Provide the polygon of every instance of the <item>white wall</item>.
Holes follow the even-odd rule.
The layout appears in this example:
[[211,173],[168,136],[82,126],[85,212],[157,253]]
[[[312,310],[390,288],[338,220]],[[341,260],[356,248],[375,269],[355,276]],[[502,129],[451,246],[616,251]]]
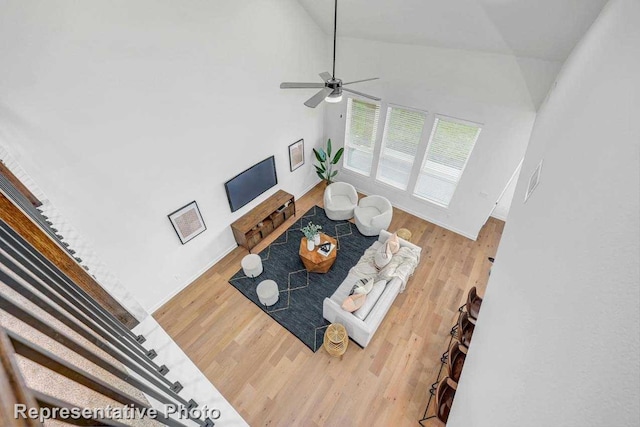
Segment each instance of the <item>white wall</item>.
[[[423,218],[474,239],[490,213],[525,151],[536,114],[536,101],[543,97],[559,69],[559,63],[532,59],[520,61],[513,56],[411,45],[394,44],[341,37],[338,41],[338,58],[336,74],[346,82],[376,76],[381,80],[350,86],[356,90],[382,97],[381,122],[388,103],[412,107],[430,112],[421,144],[425,148],[435,113],[484,124],[482,132],[448,209],[412,197],[409,192],[402,192],[369,178],[342,170],[336,179],[350,182],[363,192],[380,194],[389,198],[394,205]],[[326,107],[325,137],[343,146],[344,137],[346,102]],[[537,73],[522,73],[528,66]],[[378,134],[378,146],[384,132],[380,130]]]
[[[7,146],[19,162],[81,234],[91,241],[99,254],[146,309],[153,309],[235,245],[229,224],[276,190],[271,190],[240,211],[231,214],[222,183],[267,156],[275,154],[280,188],[299,196],[317,181],[310,159],[311,147],[322,145],[323,110],[305,108],[302,103],[313,93],[279,90],[280,81],[317,79],[317,72],[326,68],[327,42],[326,37],[295,0],[243,1],[102,1],[82,2],[61,0],[54,2],[13,0],[0,3],[0,58],[0,143]],[[166,215],[194,199],[198,202],[208,230],[184,246],[180,243]],[[306,164],[294,172],[289,172],[287,146],[301,137],[306,140]]]
[[[640,115],[640,3],[636,0],[612,0],[567,61],[555,89],[539,113],[519,180],[512,208],[496,258],[482,308],[447,427],[576,426],[640,426],[640,333],[639,329],[640,155],[637,120]],[[540,183],[526,204],[522,202],[529,177],[540,160],[544,159]]]

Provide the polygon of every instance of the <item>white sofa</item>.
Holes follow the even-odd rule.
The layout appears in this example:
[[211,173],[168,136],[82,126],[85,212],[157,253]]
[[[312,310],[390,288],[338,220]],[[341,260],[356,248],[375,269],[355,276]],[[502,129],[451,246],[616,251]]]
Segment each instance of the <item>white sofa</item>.
[[381,230],[389,228],[392,218],[393,212],[391,203],[384,197],[376,195],[373,195],[362,198],[357,206],[354,210],[355,223],[360,233],[366,236],[374,236],[379,234]]
[[[402,250],[393,257],[398,256],[405,261],[397,267],[398,275],[387,281],[380,296],[375,301],[370,296],[373,291],[367,296],[367,300],[362,308],[352,313],[342,309],[341,305],[348,296],[355,283],[363,276],[362,271],[376,271],[372,264],[372,255],[387,239],[392,234],[382,229],[378,238],[360,259],[357,265],[352,268],[347,276],[331,297],[323,299],[323,317],[331,323],[340,323],[345,326],[350,338],[363,348],[367,346],[390,308],[397,295],[403,291],[409,277],[413,272],[420,258],[421,248],[403,239],[399,239],[401,248],[409,248],[410,251]],[[359,318],[360,310],[364,309],[367,304],[373,304],[373,306],[363,319]],[[408,253],[414,254],[415,259],[403,258]]]
[[347,220],[353,218],[354,214],[354,210],[358,203],[358,197],[356,189],[350,184],[343,182],[334,182],[326,187],[324,194],[324,207],[327,217],[332,220]]

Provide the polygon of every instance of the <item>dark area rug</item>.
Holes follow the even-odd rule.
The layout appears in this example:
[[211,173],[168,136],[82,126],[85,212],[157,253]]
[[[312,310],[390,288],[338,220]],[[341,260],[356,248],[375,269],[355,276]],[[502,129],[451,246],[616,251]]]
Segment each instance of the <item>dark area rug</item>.
[[[254,279],[246,277],[241,268],[228,282],[299,339],[314,352],[321,346],[324,332],[329,323],[323,319],[322,306],[324,298],[331,296],[347,275],[351,267],[355,265],[364,252],[377,238],[364,236],[360,234],[355,225],[347,221],[333,221],[328,219],[323,209],[317,206],[302,214],[298,213],[296,222],[263,251],[259,253],[263,264],[263,273]],[[310,222],[322,225],[322,232],[338,240],[336,261],[328,272],[324,274],[307,272],[298,254],[303,233],[299,230]],[[266,307],[259,302],[256,292],[256,287],[262,280],[275,280],[280,291],[279,300],[274,306]]]

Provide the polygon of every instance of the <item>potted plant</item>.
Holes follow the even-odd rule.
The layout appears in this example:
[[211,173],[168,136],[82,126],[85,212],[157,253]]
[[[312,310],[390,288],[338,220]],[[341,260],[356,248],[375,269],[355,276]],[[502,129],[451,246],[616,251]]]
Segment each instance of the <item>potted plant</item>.
[[314,245],[320,243],[320,238],[319,231],[323,228],[319,225],[314,224],[310,221],[309,224],[301,229],[302,233],[304,234],[307,239],[307,249],[310,251],[314,249]]
[[340,148],[333,157],[331,156],[332,152],[332,146],[331,139],[328,139],[326,151],[322,148],[317,150],[312,148],[319,165],[315,165],[317,175],[326,182],[327,185],[331,184],[333,178],[337,175],[338,171],[333,171],[333,165],[336,165],[340,159],[344,151],[344,148]]

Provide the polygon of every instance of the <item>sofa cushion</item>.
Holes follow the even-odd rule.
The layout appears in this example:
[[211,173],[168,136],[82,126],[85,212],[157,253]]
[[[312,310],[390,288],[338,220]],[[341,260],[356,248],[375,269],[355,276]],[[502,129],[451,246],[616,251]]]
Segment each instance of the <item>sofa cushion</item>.
[[357,208],[358,212],[358,217],[365,223],[369,224],[371,221],[371,219],[379,215],[380,215],[381,211],[377,208],[373,206],[360,207],[360,206]]
[[353,312],[354,315],[361,320],[365,320],[365,319],[376,303],[384,292],[387,281],[383,280],[379,280],[374,284],[372,289],[361,307]]
[[337,210],[348,209],[353,209],[354,205],[349,197],[345,195],[332,195],[330,200],[332,208]]

